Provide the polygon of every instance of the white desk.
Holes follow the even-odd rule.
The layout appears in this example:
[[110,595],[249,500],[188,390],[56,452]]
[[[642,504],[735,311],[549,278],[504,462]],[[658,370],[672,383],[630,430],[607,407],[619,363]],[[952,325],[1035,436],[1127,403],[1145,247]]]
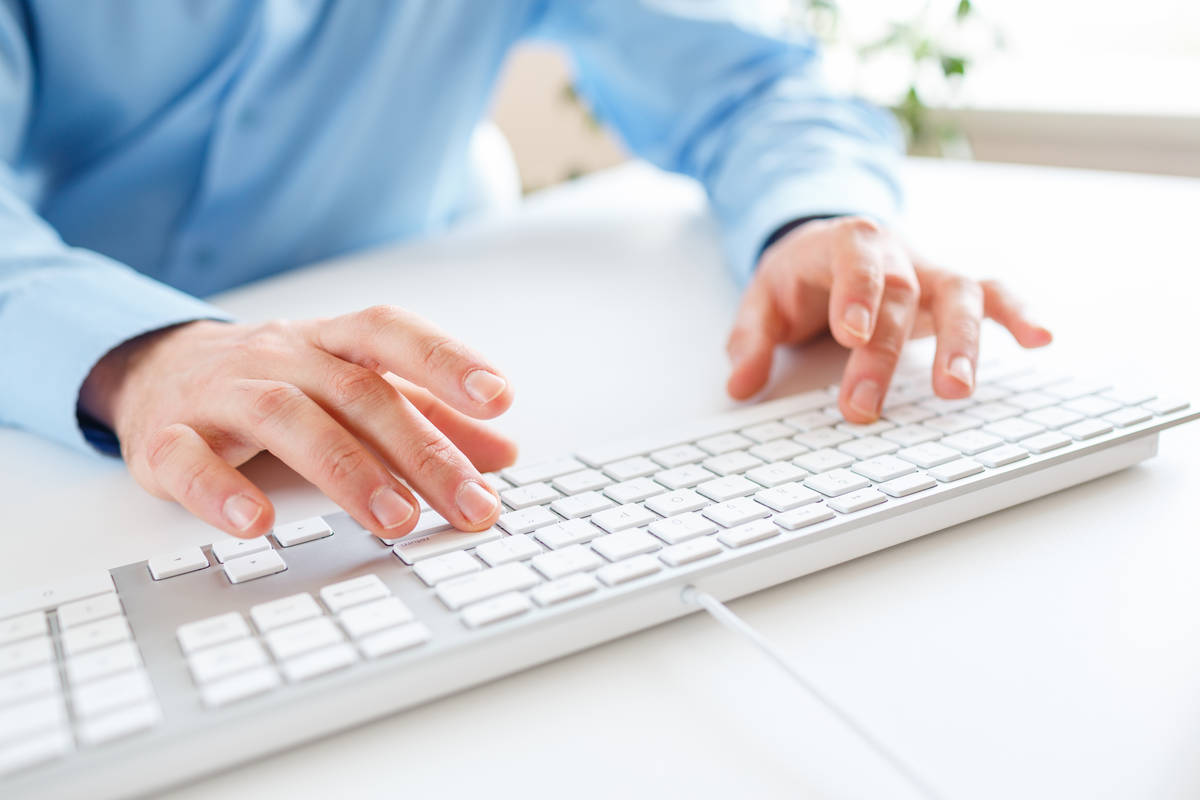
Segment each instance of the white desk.
[[[950,797],[1200,797],[1200,531],[1193,494],[1200,475],[1200,424],[1164,433],[1160,456],[1144,465],[741,600],[734,608],[788,651],[808,674],[930,777]],[[519,213],[428,241],[319,266],[230,293],[221,304],[245,317],[328,315],[383,301],[413,308],[489,354],[516,383],[517,402],[500,426],[517,437],[529,458],[559,454],[560,443],[589,444],[619,433],[725,408],[723,341],[737,294],[720,262],[700,193],[691,183],[632,166],[541,195]],[[862,749],[821,715],[765,662],[705,617],[695,616],[197,783],[181,796],[327,796],[352,786],[363,796],[894,797],[901,791]],[[1027,293],[1059,336],[1058,354],[1111,371],[1132,366],[1200,401],[1200,376],[1193,348],[1200,280],[1195,231],[1200,181],[917,161],[909,165],[911,232],[927,251],[967,271],[1004,276]],[[138,561],[155,551],[212,541],[213,533],[179,509],[142,493],[116,462],[80,456],[16,431],[0,430],[4,469],[0,587],[32,584],[60,573]],[[283,520],[332,510],[329,502],[271,459],[260,458],[247,469],[268,488]],[[770,393],[826,379],[793,366]]]

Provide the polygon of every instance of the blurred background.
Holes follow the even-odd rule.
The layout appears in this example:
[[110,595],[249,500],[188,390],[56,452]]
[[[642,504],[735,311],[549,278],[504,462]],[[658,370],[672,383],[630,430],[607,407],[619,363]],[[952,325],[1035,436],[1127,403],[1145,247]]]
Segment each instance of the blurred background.
[[[825,70],[832,85],[892,108],[907,132],[910,152],[932,156],[1195,176],[1200,178],[1200,3],[1195,0],[847,0],[762,0],[760,12],[776,26],[815,33],[825,42]],[[509,56],[492,114],[514,151],[525,192],[543,188],[628,159],[621,144],[573,93],[569,57],[557,48],[531,42]]]

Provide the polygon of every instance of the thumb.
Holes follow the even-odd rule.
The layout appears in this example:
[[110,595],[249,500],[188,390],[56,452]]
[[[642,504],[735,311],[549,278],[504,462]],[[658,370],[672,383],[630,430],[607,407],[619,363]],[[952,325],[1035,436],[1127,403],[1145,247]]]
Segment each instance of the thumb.
[[755,280],[747,290],[736,317],[727,345],[727,351],[731,361],[731,372],[727,384],[727,391],[731,397],[740,400],[747,399],[762,389],[766,384],[770,374],[776,344],[780,341],[783,327],[782,320],[769,292],[765,290],[761,281]]

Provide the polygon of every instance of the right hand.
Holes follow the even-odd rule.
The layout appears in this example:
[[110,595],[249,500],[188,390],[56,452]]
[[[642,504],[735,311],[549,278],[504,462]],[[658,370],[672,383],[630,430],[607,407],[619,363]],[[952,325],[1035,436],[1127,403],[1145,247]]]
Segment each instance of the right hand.
[[263,450],[270,451],[349,512],[363,527],[387,539],[405,534],[417,524],[419,507],[400,475],[457,529],[484,530],[495,522],[501,510],[498,496],[479,475],[513,463],[516,445],[476,420],[495,417],[510,406],[513,392],[507,381],[483,358],[413,314],[394,307],[378,306],[333,319],[245,325],[200,320],[142,336],[115,348],[95,366],[81,390],[80,407],[115,430],[127,465],[138,482],[154,495],[175,500],[203,520],[237,537],[259,537],[272,527],[275,513],[266,495],[236,468]]

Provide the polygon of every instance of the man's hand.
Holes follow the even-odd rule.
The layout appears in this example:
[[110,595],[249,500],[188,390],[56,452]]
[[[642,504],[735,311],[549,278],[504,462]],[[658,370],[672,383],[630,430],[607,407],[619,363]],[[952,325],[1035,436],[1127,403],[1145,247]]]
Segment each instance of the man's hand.
[[842,379],[839,407],[847,421],[866,423],[877,419],[903,345],[911,337],[935,333],[938,339],[931,383],[937,396],[960,399],[973,392],[981,322],[986,315],[1004,325],[1024,348],[1049,344],[1050,332],[1030,321],[1015,298],[996,282],[974,280],[914,261],[900,240],[873,222],[855,216],[806,222],[766,249],[745,295],[727,345],[733,368],[727,387],[731,396],[742,400],[762,389],[768,379],[775,345],[802,343],[829,328],[835,340],[852,351]]
[[419,516],[416,500],[396,476],[403,477],[458,529],[481,530],[497,521],[500,500],[479,475],[514,462],[515,445],[477,421],[506,411],[513,397],[507,381],[483,358],[414,315],[394,307],[380,306],[334,319],[252,325],[196,321],[136,339],[112,351],[93,369],[80,394],[82,408],[116,430],[128,468],[143,487],[158,496],[174,499],[203,520],[237,537],[257,537],[272,528],[274,513],[269,500],[236,467],[263,450],[270,451],[327,494],[371,532],[393,538],[412,530]]

